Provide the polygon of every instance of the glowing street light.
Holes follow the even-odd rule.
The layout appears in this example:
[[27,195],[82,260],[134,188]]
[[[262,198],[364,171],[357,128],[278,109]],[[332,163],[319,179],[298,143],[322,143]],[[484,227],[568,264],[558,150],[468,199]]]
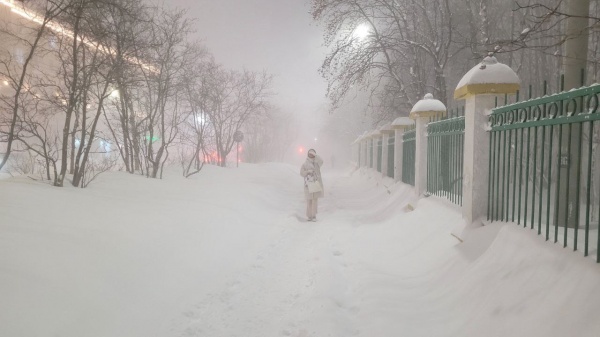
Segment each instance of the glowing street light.
[[365,23],[362,23],[355,28],[352,34],[352,37],[357,40],[362,42],[363,41],[369,36],[371,32],[371,26]]
[[205,126],[203,125],[207,124],[208,120],[207,116],[203,113],[201,113],[196,115],[196,122],[201,126]]

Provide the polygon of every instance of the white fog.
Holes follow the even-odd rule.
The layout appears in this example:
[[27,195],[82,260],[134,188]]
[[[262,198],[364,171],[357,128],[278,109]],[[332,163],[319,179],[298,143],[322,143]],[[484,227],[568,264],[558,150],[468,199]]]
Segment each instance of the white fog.
[[599,2],[583,0],[0,0],[0,337],[456,337],[519,337],[600,336],[600,229],[600,45],[598,41]]

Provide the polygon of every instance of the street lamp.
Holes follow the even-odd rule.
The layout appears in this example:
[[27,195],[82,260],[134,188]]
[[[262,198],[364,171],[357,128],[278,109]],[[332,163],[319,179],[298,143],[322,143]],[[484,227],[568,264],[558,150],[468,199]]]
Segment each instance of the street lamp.
[[207,122],[207,118],[204,113],[200,113],[196,115],[196,119],[197,123],[201,126],[204,126]]
[[362,23],[355,28],[352,34],[352,37],[357,40],[361,42],[365,40],[369,35],[371,32],[371,26],[365,23]]

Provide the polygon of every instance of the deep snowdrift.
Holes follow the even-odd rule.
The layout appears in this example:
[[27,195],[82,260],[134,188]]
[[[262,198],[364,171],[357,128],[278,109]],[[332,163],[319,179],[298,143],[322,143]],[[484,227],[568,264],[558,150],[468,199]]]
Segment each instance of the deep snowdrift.
[[[592,260],[547,242],[532,231],[512,225],[497,224],[463,230],[459,209],[433,198],[414,200],[410,187],[372,178],[360,172],[325,172],[326,198],[321,201],[317,223],[304,222],[304,203],[299,168],[283,164],[264,164],[225,169],[210,166],[189,180],[178,177],[176,172],[159,181],[121,173],[104,174],[87,189],[56,188],[23,177],[0,181],[0,336],[59,336],[63,337],[100,336],[146,337],[151,336],[336,336],[386,337],[391,336],[599,336],[600,326],[597,313],[600,309],[600,268]],[[464,244],[450,233],[460,234]],[[411,202],[414,212],[404,206]]]

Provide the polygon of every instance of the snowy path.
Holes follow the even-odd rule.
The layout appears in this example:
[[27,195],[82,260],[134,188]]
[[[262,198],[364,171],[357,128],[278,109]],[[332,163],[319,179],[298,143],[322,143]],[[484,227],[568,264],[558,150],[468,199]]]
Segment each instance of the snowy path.
[[[183,318],[173,323],[172,332],[176,336],[356,336],[356,312],[360,309],[353,305],[351,291],[345,271],[348,267],[343,252],[338,249],[337,233],[344,228],[328,211],[339,208],[330,197],[322,201],[318,223],[306,222],[302,214],[304,204],[296,205],[297,211],[277,222],[277,232],[272,242],[258,253],[249,267],[227,281],[221,289],[205,296],[183,314]],[[341,177],[333,175],[334,182],[328,196],[336,194],[335,182]]]
[[[224,284],[223,288],[202,298],[197,304],[184,313],[189,322],[184,322],[185,329],[181,335],[186,336],[272,336],[282,335],[302,336],[311,331],[311,327],[331,324],[331,332],[320,331],[324,336],[329,335],[338,336],[351,334],[345,332],[352,323],[344,309],[344,297],[332,304],[328,294],[344,283],[342,272],[344,262],[334,255],[328,242],[315,239],[315,236],[291,231],[282,231],[282,236],[273,244],[256,256],[255,261],[250,268],[240,273]],[[322,325],[314,323],[319,320],[325,320]],[[323,289],[327,290],[320,295]]]
[[[298,199],[298,191],[289,191],[287,203],[293,204],[294,212],[286,216],[282,214],[274,223],[271,241],[256,254],[248,267],[227,279],[219,289],[200,298],[185,310],[183,316],[172,323],[170,336],[319,336],[392,336],[391,331],[412,331],[411,336],[427,336],[429,332],[419,334],[419,319],[429,320],[430,312],[425,312],[437,298],[427,300],[427,296],[440,277],[453,275],[447,270],[456,263],[448,263],[432,275],[431,269],[448,260],[438,241],[426,242],[438,228],[420,225],[425,231],[417,233],[390,232],[389,241],[382,241],[381,236],[390,217],[398,217],[398,208],[412,200],[410,190],[392,199],[383,186],[375,186],[373,181],[356,184],[356,180],[338,172],[326,177],[327,196],[321,204],[317,223],[304,222],[304,204]],[[456,245],[457,240],[444,231],[442,242],[447,248]],[[459,217],[455,211],[448,210],[444,214],[452,213],[455,222]],[[437,331],[435,326],[424,331]],[[393,246],[399,245],[392,251],[385,251]],[[405,302],[414,303],[406,307]]]
[[191,179],[182,179],[176,171],[163,181],[120,173],[104,175],[88,189],[56,188],[26,179],[0,180],[0,336],[21,337],[201,337],[397,337],[466,337],[600,336],[600,323],[594,314],[600,310],[600,269],[593,261],[546,242],[530,230],[510,224],[497,223],[471,230],[462,245],[451,233],[463,223],[457,208],[433,198],[415,200],[409,186],[379,181],[361,173],[325,172],[326,199],[321,200],[317,223],[303,221],[305,206],[297,167],[284,164],[260,164],[231,169],[208,167]]

